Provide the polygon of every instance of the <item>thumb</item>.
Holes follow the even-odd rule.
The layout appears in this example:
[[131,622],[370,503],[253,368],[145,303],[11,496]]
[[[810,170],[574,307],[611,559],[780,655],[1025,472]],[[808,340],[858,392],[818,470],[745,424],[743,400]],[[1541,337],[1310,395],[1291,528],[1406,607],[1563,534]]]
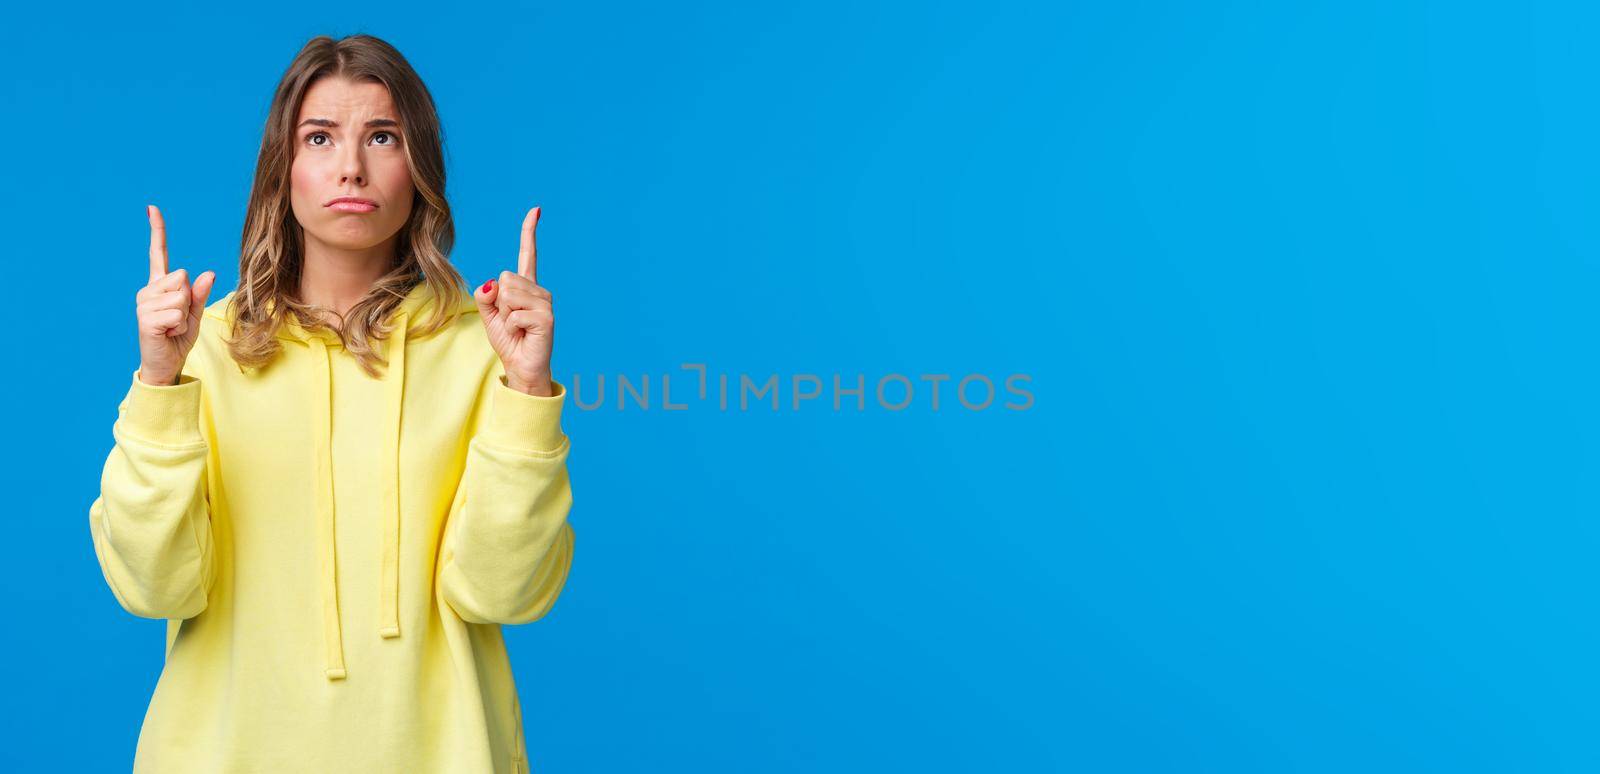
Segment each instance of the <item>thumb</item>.
[[474,291],[474,299],[481,317],[485,323],[491,322],[498,314],[497,302],[499,286],[495,280],[489,280]]
[[203,313],[215,280],[215,273],[207,270],[191,284],[191,313],[197,317]]

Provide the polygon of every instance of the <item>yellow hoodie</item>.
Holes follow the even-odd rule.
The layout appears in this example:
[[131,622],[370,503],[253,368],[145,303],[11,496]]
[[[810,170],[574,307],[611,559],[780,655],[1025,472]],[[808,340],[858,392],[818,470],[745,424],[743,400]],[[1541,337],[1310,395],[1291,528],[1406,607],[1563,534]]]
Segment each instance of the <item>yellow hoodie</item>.
[[499,625],[531,622],[548,613],[564,586],[573,553],[566,437],[559,424],[566,388],[558,382],[548,398],[509,388],[469,293],[458,294],[459,319],[428,337],[409,337],[431,313],[432,295],[419,283],[398,309],[382,378],[369,377],[329,331],[312,333],[292,322],[280,329],[282,355],[259,370],[239,367],[226,352],[232,292],[205,309],[198,339],[175,386],[151,386],[135,377],[119,409],[99,496],[89,508],[93,546],[106,581],[120,606],[141,617],[168,619],[165,662],[141,729],[133,770],[166,774],[253,772],[527,772],[521,710]]

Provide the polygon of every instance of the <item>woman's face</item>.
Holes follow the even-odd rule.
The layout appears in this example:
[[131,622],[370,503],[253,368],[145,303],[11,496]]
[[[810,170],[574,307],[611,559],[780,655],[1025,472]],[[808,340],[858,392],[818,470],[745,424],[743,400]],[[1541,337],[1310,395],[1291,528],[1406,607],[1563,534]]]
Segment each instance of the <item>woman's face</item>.
[[[409,218],[413,199],[413,184],[402,146],[401,129],[386,86],[332,76],[321,78],[309,87],[296,119],[295,151],[291,172],[291,208],[296,219],[304,229],[307,242],[318,241],[330,247],[352,250],[370,249],[395,235]],[[340,197],[356,197],[370,204],[345,204],[333,202]]]

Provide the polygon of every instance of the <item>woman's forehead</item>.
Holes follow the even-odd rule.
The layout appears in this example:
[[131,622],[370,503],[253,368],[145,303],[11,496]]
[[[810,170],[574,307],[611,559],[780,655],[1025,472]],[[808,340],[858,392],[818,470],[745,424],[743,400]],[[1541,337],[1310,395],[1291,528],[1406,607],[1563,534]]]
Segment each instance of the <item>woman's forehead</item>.
[[301,105],[299,119],[312,118],[336,118],[341,115],[358,116],[378,116],[394,118],[392,100],[386,87],[380,83],[370,82],[355,82],[341,77],[327,77],[316,82],[309,88]]

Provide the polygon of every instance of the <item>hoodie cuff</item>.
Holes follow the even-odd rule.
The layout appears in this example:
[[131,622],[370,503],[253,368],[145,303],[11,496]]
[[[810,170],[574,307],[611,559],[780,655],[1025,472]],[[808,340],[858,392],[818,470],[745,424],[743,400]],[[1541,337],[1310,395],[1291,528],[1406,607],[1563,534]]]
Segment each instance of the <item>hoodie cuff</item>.
[[552,454],[561,450],[568,442],[559,424],[567,390],[560,382],[551,379],[552,394],[548,396],[535,396],[510,388],[503,375],[496,379],[486,423],[479,433],[486,442],[499,446],[537,453]]
[[150,385],[140,380],[136,369],[127,398],[125,411],[122,421],[127,431],[133,436],[149,442],[175,446],[199,444],[205,440],[200,428],[199,416],[201,397],[201,383],[194,375],[180,373],[178,385]]

